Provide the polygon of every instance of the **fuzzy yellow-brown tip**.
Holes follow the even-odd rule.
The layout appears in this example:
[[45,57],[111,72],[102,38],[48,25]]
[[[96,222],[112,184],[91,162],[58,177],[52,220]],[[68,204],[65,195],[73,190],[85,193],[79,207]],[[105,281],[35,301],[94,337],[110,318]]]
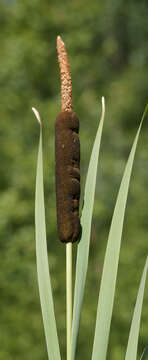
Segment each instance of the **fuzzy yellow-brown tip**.
[[58,60],[60,69],[61,87],[61,105],[62,111],[72,111],[72,83],[70,69],[67,52],[66,51],[65,45],[60,35],[57,38],[57,46]]

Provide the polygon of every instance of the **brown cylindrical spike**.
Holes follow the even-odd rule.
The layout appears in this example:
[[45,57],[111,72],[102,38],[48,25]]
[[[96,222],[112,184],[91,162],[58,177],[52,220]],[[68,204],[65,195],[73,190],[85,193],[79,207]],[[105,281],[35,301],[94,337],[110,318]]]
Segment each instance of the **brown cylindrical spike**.
[[78,133],[79,131],[79,121],[76,115],[72,110],[72,86],[69,63],[64,43],[59,36],[57,39],[57,45],[58,57],[61,75],[61,92],[62,112],[57,116],[55,128],[55,149],[56,171],[56,192],[57,214],[58,231],[61,242],[74,242],[78,240],[80,235],[81,229],[79,214],[80,183],[80,145]]
[[56,190],[57,212],[58,229],[60,240],[63,242],[73,242],[77,241],[79,236],[80,230],[79,209],[80,187],[80,173],[79,169],[80,163],[80,146],[78,134],[79,126],[78,119],[74,112],[61,112],[57,117],[56,121],[55,132],[55,146],[56,168]]

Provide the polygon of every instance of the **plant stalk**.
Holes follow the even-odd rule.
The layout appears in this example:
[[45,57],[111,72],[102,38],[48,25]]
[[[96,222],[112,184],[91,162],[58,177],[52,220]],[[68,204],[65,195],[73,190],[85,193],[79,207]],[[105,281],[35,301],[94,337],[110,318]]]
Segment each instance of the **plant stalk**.
[[72,322],[72,242],[71,244],[70,242],[66,244],[66,325],[67,343],[67,360],[70,360],[71,352],[71,340]]

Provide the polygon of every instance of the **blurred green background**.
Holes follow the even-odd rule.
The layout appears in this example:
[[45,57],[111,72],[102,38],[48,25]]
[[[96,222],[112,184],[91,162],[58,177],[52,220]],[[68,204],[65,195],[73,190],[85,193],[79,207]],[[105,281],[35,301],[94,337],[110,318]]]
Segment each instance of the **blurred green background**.
[[[148,99],[148,48],[147,44],[148,34],[148,4],[146,0],[127,0],[103,1],[73,0],[69,1],[51,0],[0,0],[0,188],[0,360],[46,360],[47,355],[41,315],[37,282],[36,269],[34,225],[34,204],[35,180],[39,127],[31,110],[32,105],[38,108],[43,121],[44,139],[44,169],[48,248],[51,276],[54,293],[55,307],[62,357],[65,358],[65,246],[59,242],[57,235],[55,198],[54,155],[54,125],[56,116],[60,111],[60,84],[56,50],[56,37],[60,34],[65,42],[68,51],[71,68],[73,85],[73,107],[80,120],[82,198],[90,153],[99,121],[101,106],[101,96],[104,95],[106,100],[106,115],[97,182],[90,250],[90,258],[78,346],[77,359],[90,359],[92,349],[98,293],[108,233],[117,193],[128,155],[143,111]],[[124,359],[130,323],[140,278],[148,250],[148,127],[146,119],[143,125],[135,160],[125,219],[114,309],[108,355],[107,359],[114,360]],[[148,341],[148,286],[146,287],[139,346],[139,355]]]

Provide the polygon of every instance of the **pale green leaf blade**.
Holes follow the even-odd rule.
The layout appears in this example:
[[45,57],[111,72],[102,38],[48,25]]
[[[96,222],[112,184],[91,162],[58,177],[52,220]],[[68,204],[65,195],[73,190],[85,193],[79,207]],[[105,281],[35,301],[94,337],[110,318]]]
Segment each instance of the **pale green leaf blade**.
[[[143,300],[145,287],[146,278],[148,267],[148,256],[147,258],[144,269],[140,284],[135,307],[131,325],[130,331],[127,348],[126,353],[125,360],[136,360],[137,356],[138,341],[140,326],[140,321],[141,317]],[[142,356],[142,359],[146,359],[146,353],[147,351],[145,350]]]
[[102,114],[99,126],[93,147],[88,170],[86,181],[84,199],[84,203],[81,220],[82,230],[82,236],[80,242],[78,246],[76,268],[76,275],[74,297],[73,319],[72,326],[72,338],[71,359],[74,360],[75,356],[76,346],[79,327],[81,311],[84,292],[85,283],[88,264],[89,248],[91,228],[92,215],[93,211],[94,200],[96,181],[98,161],[101,140],[105,111],[105,107],[104,98],[102,98]]
[[35,227],[36,247],[37,269],[38,280],[40,299],[41,306],[46,340],[48,355],[49,360],[60,360],[60,353],[55,319],[52,292],[48,263],[46,236],[45,210],[44,201],[43,169],[42,148],[42,129],[39,115],[36,109],[32,108],[37,118],[40,123],[40,135],[38,155],[37,165],[36,182],[35,208]]
[[108,240],[104,263],[103,272],[101,282],[98,304],[97,312],[95,333],[94,340],[92,356],[92,360],[105,360],[106,358],[107,349],[109,336],[111,320],[112,315],[114,298],[116,282],[118,266],[120,249],[124,217],[130,180],[134,158],[139,135],[144,117],[146,114],[148,107],[146,107],[143,115],[142,120],[135,138],[129,157],[124,173],[120,187],[115,207],[110,230]]
[[140,359],[141,360],[147,360],[146,356],[148,355],[148,345],[144,350],[142,355]]

